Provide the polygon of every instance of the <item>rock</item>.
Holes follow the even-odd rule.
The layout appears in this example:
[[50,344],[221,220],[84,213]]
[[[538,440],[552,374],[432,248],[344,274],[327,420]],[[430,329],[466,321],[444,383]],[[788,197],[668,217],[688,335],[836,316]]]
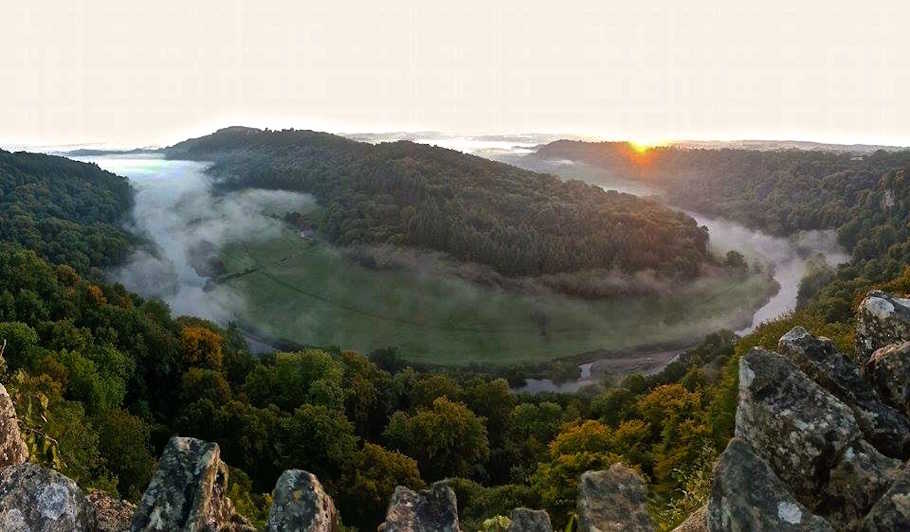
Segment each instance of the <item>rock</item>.
[[865,532],[880,532],[904,530],[910,530],[910,463],[906,463],[900,473],[897,479],[872,508],[863,521],[859,529]]
[[234,513],[233,504],[225,494],[228,480],[228,468],[220,459],[219,445],[192,438],[174,437],[167,444],[156,471],[135,512],[131,527],[132,531],[245,531],[253,529],[244,519]]
[[875,390],[862,376],[858,365],[852,360],[838,352],[830,340],[813,336],[802,327],[796,327],[779,339],[778,351],[818,384],[850,407],[866,439],[887,456],[905,459],[910,451],[910,422],[905,414],[882,402]]
[[396,487],[388,508],[385,522],[378,527],[381,532],[461,532],[457,510],[457,502],[453,490],[442,482],[437,482],[428,489],[418,493],[403,486]]
[[580,476],[577,504],[578,528],[579,532],[594,532],[623,531],[632,532],[653,530],[646,508],[646,489],[641,477],[633,470],[619,463],[611,465],[610,470],[585,472]]
[[847,448],[836,465],[829,471],[829,478],[822,493],[822,502],[814,511],[823,516],[833,525],[840,529],[853,529],[877,501],[889,488],[901,469],[901,462],[883,455],[866,442],[861,440]]
[[707,504],[695,510],[682,524],[674,528],[672,532],[704,532],[708,531],[707,520],[708,505]]
[[739,360],[739,402],[736,414],[735,435],[749,443],[756,453],[769,463],[778,476],[789,486],[796,496],[811,506],[815,507],[829,469],[835,465],[841,453],[862,435],[850,408],[831,394],[813,382],[796,366],[778,354],[755,348]]
[[857,318],[856,351],[857,360],[862,367],[876,350],[890,344],[910,340],[910,300],[891,296],[883,292],[875,290],[868,293],[860,305]]
[[768,463],[755,453],[752,447],[742,439],[734,438],[719,458],[713,473],[713,480],[707,513],[707,529],[713,532],[740,531],[833,531],[832,526],[822,518],[813,514],[791,494],[784,483],[776,475]]
[[94,530],[95,518],[94,510],[76,483],[70,479],[55,471],[31,464],[21,464],[7,467],[0,471],[0,530],[12,532],[61,532]]
[[104,492],[100,490],[94,490],[89,492],[87,499],[89,503],[94,509],[97,521],[95,530],[98,532],[123,532],[129,530],[131,521],[135,511],[136,505],[127,501],[114,499]]
[[512,520],[507,532],[553,532],[550,518],[546,511],[542,510],[533,510],[521,507],[513,509],[510,519]]
[[337,513],[332,499],[324,490],[318,479],[311,473],[300,470],[286,470],[279,478],[272,493],[273,503],[268,516],[267,531],[277,532],[291,530],[305,532],[333,532],[338,530]]
[[864,373],[871,381],[882,398],[895,407],[900,408],[905,414],[910,415],[910,341],[888,345],[877,350],[871,356],[864,369]]
[[28,449],[20,431],[14,406],[8,393],[4,386],[0,383],[0,468],[26,463],[28,459]]

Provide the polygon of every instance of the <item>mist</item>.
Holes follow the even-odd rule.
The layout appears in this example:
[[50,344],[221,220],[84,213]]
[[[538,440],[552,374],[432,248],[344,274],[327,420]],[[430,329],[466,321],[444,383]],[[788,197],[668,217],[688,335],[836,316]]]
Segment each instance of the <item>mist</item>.
[[735,250],[743,253],[750,265],[757,261],[765,267],[772,267],[774,278],[780,285],[779,292],[754,314],[751,325],[737,332],[744,335],[764,322],[791,311],[796,307],[797,295],[800,282],[806,273],[811,259],[822,256],[829,265],[834,266],[848,262],[850,257],[838,243],[835,231],[803,231],[790,238],[775,237],[759,231],[749,229],[742,225],[723,219],[707,217],[690,211],[685,212],[700,224],[709,228],[709,246],[715,254],[722,256],[728,251]]
[[216,193],[211,179],[205,173],[206,163],[187,161],[166,161],[160,158],[112,157],[81,157],[84,162],[93,162],[105,169],[129,178],[136,191],[134,208],[127,229],[148,241],[132,255],[127,263],[108,274],[112,280],[145,297],[162,299],[177,315],[192,315],[225,324],[244,309],[244,298],[225,284],[217,284],[210,282],[219,272],[219,252],[227,242],[278,237],[283,225],[281,218],[287,212],[305,209],[316,204],[311,195],[284,191],[249,190],[220,194]]

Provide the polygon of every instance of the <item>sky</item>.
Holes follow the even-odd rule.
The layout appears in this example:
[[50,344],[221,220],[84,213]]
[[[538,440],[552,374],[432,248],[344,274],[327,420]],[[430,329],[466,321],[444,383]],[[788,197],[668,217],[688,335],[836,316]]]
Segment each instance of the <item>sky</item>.
[[302,128],[342,132],[435,131],[466,134],[553,133],[653,142],[680,139],[791,139],[829,142],[910,145],[910,56],[908,42],[910,2],[767,1],[759,2],[652,2],[503,0],[497,1],[248,1],[0,0],[0,145],[105,144],[111,146],[166,145],[229,125]]

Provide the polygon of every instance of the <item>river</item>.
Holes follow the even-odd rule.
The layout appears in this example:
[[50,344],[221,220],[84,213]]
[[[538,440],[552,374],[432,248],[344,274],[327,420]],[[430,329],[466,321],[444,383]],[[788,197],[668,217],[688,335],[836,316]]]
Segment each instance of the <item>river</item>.
[[[261,209],[274,206],[278,210],[312,201],[308,196],[251,192],[223,197],[214,197],[202,163],[105,156],[79,158],[130,178],[137,191],[137,206],[134,230],[155,242],[168,260],[163,261],[151,254],[139,251],[129,266],[112,273],[115,279],[140,294],[162,297],[178,314],[191,314],[222,322],[228,321],[239,304],[229,291],[206,287],[207,278],[198,274],[188,254],[187,241],[195,248],[237,236],[223,231],[277,231],[274,219],[262,215]],[[806,271],[808,258],[821,253],[832,266],[844,262],[849,258],[837,244],[832,231],[807,232],[789,239],[771,236],[730,221],[686,211],[700,224],[708,227],[712,249],[720,255],[734,249],[743,253],[751,265],[754,261],[771,268],[781,290],[755,312],[749,325],[737,332],[746,334],[759,324],[795,309],[799,282]],[[545,171],[568,178],[579,178],[607,189],[648,197],[661,197],[660,191],[638,182],[614,178],[595,168],[570,161],[544,161],[528,155],[533,152],[530,140],[511,145],[509,140],[460,137],[443,142],[436,138],[414,139],[431,144],[438,144],[534,170]],[[546,380],[529,380],[525,391],[572,391],[597,380],[603,372],[654,372],[665,366],[679,351],[657,351],[590,361],[580,366],[580,379],[558,385]],[[193,209],[176,209],[177,202],[197,202]],[[189,220],[177,212],[206,213]]]

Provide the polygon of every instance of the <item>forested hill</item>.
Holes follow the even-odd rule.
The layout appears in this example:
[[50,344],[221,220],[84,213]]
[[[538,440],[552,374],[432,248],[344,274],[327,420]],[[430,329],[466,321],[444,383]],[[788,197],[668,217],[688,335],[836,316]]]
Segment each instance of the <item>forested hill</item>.
[[245,187],[250,186],[312,192],[326,209],[320,230],[338,244],[387,243],[416,246],[446,252],[460,259],[487,264],[507,275],[530,275],[602,268],[629,271],[652,269],[668,274],[689,277],[697,275],[700,266],[707,258],[707,237],[694,220],[651,201],[601,189],[578,181],[564,182],[551,175],[540,174],[450,150],[407,142],[367,144],[324,133],[292,130],[274,131],[233,127],[165,149],[168,158],[215,161],[211,170],[226,186]]
[[561,140],[540,147],[535,156],[547,159],[565,159],[586,163],[609,170],[618,177],[645,181],[667,190],[672,203],[703,213],[723,216],[778,235],[787,235],[799,230],[818,229],[835,229],[855,218],[876,194],[881,198],[880,180],[887,172],[910,166],[910,151],[879,151],[862,155],[846,152],[790,150],[694,149],[659,147],[641,152],[624,142],[606,142],[596,143]]
[[119,227],[132,203],[131,188],[126,179],[102,170],[95,165],[78,162],[61,157],[22,152],[13,153],[0,150],[0,240],[14,242],[36,251],[54,263],[71,265],[83,273],[92,267],[105,267],[119,262],[125,258],[130,245],[130,236]]

